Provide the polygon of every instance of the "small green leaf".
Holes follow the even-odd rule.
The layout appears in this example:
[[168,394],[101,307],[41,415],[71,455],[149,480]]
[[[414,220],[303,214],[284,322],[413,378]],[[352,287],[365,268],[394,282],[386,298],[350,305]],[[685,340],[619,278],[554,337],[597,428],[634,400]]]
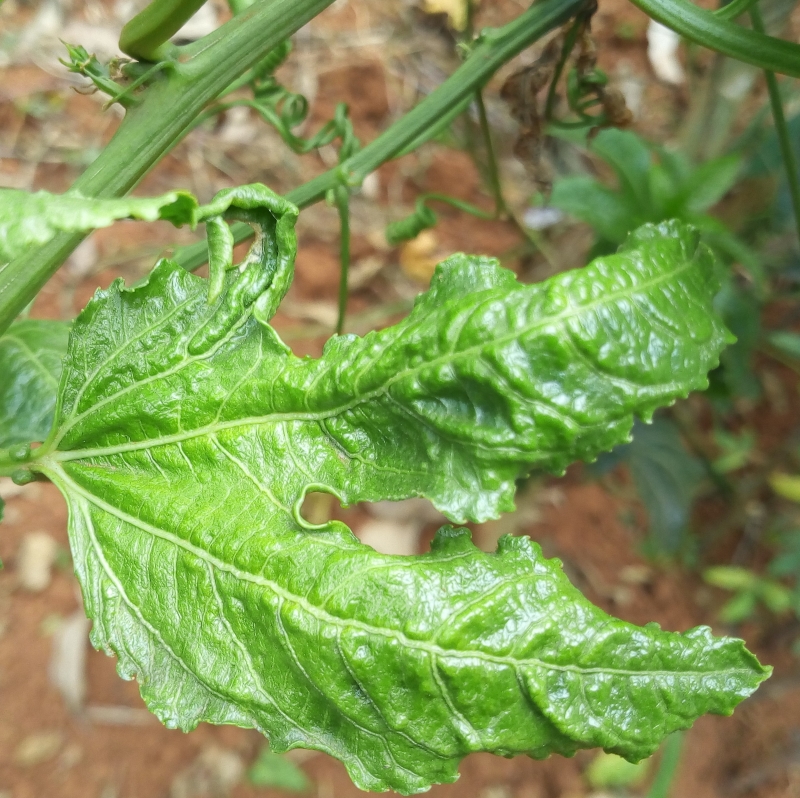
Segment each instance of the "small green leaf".
[[652,164],[651,147],[640,137],[631,131],[625,131],[614,128],[608,128],[600,132],[592,142],[591,149],[616,171],[621,193],[646,213],[652,209],[652,203],[649,188],[649,174]]
[[70,324],[62,322],[29,319],[16,322],[0,338],[0,443],[2,449],[35,441],[43,441],[51,430],[63,357],[66,353]]
[[755,447],[756,441],[755,435],[752,430],[744,430],[738,434],[734,434],[718,427],[714,432],[714,441],[721,451],[721,455],[713,461],[713,467],[717,473],[723,474],[738,470],[748,463]]
[[637,225],[637,219],[641,220],[634,203],[628,202],[621,194],[606,187],[593,178],[582,176],[571,176],[560,179],[555,183],[550,199],[551,205],[590,225],[599,237],[616,245],[623,242],[631,229]]
[[692,169],[690,176],[684,188],[683,197],[683,203],[688,213],[702,213],[720,201],[735,184],[742,169],[742,158],[737,155],[729,155],[708,161]]
[[441,528],[428,554],[417,557],[386,556],[362,544],[339,521],[312,529],[299,513],[306,493],[325,490],[347,503],[425,496],[453,520],[484,520],[512,507],[516,480],[535,467],[559,471],[574,459],[590,459],[628,437],[635,412],[649,419],[656,408],[703,386],[729,336],[710,306],[715,287],[711,260],[692,230],[675,223],[638,230],[619,253],[537,285],[523,285],[493,260],[456,255],[438,267],[429,290],[400,324],[368,335],[334,337],[318,360],[294,357],[267,322],[291,279],[296,208],[258,186],[198,209],[201,221],[260,204],[257,244],[240,268],[225,268],[221,293],[209,295],[207,282],[163,260],[143,287],[100,290],[75,323],[61,386],[56,432],[30,466],[52,478],[68,499],[73,556],[97,646],[118,655],[121,675],[139,678],[144,701],[169,726],[191,729],[203,720],[264,729],[275,753],[302,746],[326,751],[341,759],[360,788],[414,793],[456,778],[459,761],[473,750],[541,757],[596,745],[635,761],[651,754],[664,736],[706,712],[727,714],[769,674],[738,640],[713,638],[705,627],[678,634],[616,621],[588,602],[528,538],[502,538],[495,554],[480,553],[465,529]]
[[757,603],[757,594],[753,591],[744,591],[737,594],[728,602],[724,605],[719,614],[720,620],[726,623],[735,624],[743,622],[752,616],[756,609]]
[[780,614],[787,611],[792,606],[792,592],[785,586],[772,580],[762,579],[759,586],[759,597],[766,607],[772,612],[776,614]]
[[310,782],[304,771],[284,756],[270,751],[268,746],[264,746],[261,751],[258,758],[248,773],[248,779],[253,786],[262,787],[268,787],[295,792],[303,792],[309,789]]
[[800,475],[795,475],[779,472],[775,472],[769,476],[769,485],[776,494],[792,502],[800,503]]
[[759,577],[754,573],[748,569],[738,566],[715,566],[705,570],[703,574],[704,580],[712,586],[731,591],[753,590],[757,584]]
[[14,258],[25,247],[44,244],[59,232],[83,232],[108,226],[118,219],[131,218],[149,221],[164,219],[178,225],[194,223],[197,204],[194,198],[186,192],[172,192],[156,198],[123,198],[101,199],[84,197],[76,193],[57,195],[41,191],[34,193],[13,189],[0,188],[0,262],[6,262]]

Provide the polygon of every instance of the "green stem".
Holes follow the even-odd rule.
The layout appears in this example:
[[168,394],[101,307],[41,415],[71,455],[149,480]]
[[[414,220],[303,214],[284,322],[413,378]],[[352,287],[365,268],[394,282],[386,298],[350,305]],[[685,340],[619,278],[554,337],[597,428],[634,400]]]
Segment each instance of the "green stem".
[[650,789],[647,794],[647,798],[669,798],[673,783],[678,771],[681,757],[684,736],[684,732],[674,732],[663,742],[660,765]]
[[[773,72],[765,70],[765,76],[775,128],[778,139],[787,179],[794,213],[795,224],[800,240],[800,185],[798,181],[798,168],[796,159],[784,113],[781,95],[776,76]],[[764,25],[760,10],[756,4],[749,10],[753,29],[760,33],[764,33]]]
[[500,174],[485,105],[482,92],[479,88],[475,93],[475,99],[478,111],[479,121],[487,159],[488,176],[495,203],[495,214],[498,218],[508,210],[503,195]]
[[544,116],[545,120],[549,121],[553,119],[555,108],[557,85],[570,54],[574,48],[579,30],[584,20],[579,15],[574,21],[565,37],[561,52],[549,85],[545,106]]
[[[713,13],[717,18],[727,20],[733,20],[747,12],[759,0],[734,0],[717,9]],[[758,32],[764,32],[763,29]]]
[[[153,166],[182,139],[208,102],[216,98],[237,78],[334,0],[259,0],[248,9],[200,41],[181,49],[177,64],[147,89],[140,103],[130,109],[112,140],[71,189],[92,197],[120,197],[132,189]],[[8,264],[0,265],[0,335],[30,301],[85,236],[81,234],[59,234],[44,246],[30,251]]]
[[443,203],[481,219],[490,220],[497,218],[496,213],[490,213],[466,201],[444,194],[436,192],[422,194],[416,201],[425,203],[429,201],[434,201]]
[[140,60],[153,61],[160,60],[160,48],[196,13],[207,0],[153,0],[150,4],[126,24],[121,31],[119,46],[123,53]]
[[739,26],[697,6],[690,0],[630,0],[639,8],[655,20],[677,32],[687,39],[710,49],[763,69],[795,77],[800,77],[800,45]]
[[8,454],[7,450],[0,449],[0,477],[5,477],[9,476],[20,467],[20,463],[11,459]]
[[340,276],[338,302],[338,314],[336,330],[337,335],[343,334],[346,315],[348,296],[348,285],[350,258],[350,192],[346,187],[341,185],[334,190],[334,200],[340,217]]
[[104,110],[117,102],[127,108],[134,102],[133,94],[137,88],[144,84],[160,71],[169,69],[174,67],[174,62],[170,61],[164,61],[154,64],[136,79],[116,93],[111,95],[110,99],[104,104]]
[[[538,0],[525,12],[502,28],[485,31],[468,58],[454,73],[414,108],[377,138],[343,163],[288,193],[285,197],[301,208],[317,203],[341,183],[341,174],[346,174],[351,185],[359,185],[368,174],[403,151],[413,142],[422,143],[426,131],[434,129],[442,117],[470,100],[477,89],[483,86],[500,67],[546,33],[566,21],[580,9],[585,0]],[[173,259],[190,271],[206,262],[207,248],[203,242],[179,249]],[[238,224],[232,227],[236,243],[247,240],[253,234],[250,226]]]

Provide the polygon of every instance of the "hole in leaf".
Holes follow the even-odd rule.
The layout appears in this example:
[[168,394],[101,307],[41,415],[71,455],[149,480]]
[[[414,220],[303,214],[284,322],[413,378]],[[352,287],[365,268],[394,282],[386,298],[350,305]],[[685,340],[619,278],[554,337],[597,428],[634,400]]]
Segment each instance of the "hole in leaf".
[[334,509],[338,503],[336,497],[329,493],[318,491],[310,491],[305,494],[299,512],[301,517],[309,524],[315,526],[321,526],[326,524],[333,519],[334,513]]
[[343,508],[337,496],[327,492],[308,490],[300,506],[299,514],[303,521],[311,527],[323,527],[333,520],[343,520],[361,541],[382,554],[401,555],[414,555],[426,550],[434,533],[447,520],[425,499],[411,499],[403,501],[364,502],[352,507]]

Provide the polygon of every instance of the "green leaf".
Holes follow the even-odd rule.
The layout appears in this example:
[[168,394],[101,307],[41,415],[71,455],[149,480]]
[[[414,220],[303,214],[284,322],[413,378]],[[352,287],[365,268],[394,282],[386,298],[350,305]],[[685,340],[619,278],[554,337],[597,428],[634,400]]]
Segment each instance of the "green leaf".
[[8,262],[19,254],[25,247],[44,244],[59,232],[80,232],[108,226],[118,219],[131,218],[149,221],[164,219],[179,225],[193,222],[197,205],[196,200],[187,192],[172,192],[156,198],[121,198],[105,199],[89,198],[76,193],[57,195],[41,191],[34,193],[13,189],[0,188],[0,262]]
[[590,225],[594,230],[598,237],[618,245],[625,240],[630,230],[642,221],[633,202],[627,201],[622,194],[604,186],[595,179],[584,176],[571,176],[560,179],[555,183],[550,199],[551,205]]
[[800,475],[795,475],[779,472],[775,472],[769,476],[769,484],[773,491],[781,497],[800,504]]
[[777,582],[766,579],[762,579],[759,588],[759,597],[767,608],[772,612],[776,614],[780,614],[787,611],[792,606],[792,593],[787,587]]
[[615,170],[622,194],[647,214],[652,206],[649,188],[650,172],[652,164],[651,147],[640,137],[631,131],[623,131],[616,128],[609,128],[600,132],[592,142],[591,149]]
[[690,177],[684,189],[684,201],[687,211],[693,213],[702,213],[720,201],[736,182],[741,171],[742,165],[742,158],[737,155],[730,155],[708,161],[693,169]]
[[703,574],[704,580],[710,585],[731,591],[754,590],[758,582],[759,578],[756,574],[746,568],[738,566],[715,566],[705,570]]
[[756,436],[752,430],[746,429],[737,434],[729,432],[721,428],[716,428],[713,433],[714,441],[721,451],[720,456],[715,459],[712,464],[715,471],[719,474],[724,474],[741,469],[750,461],[756,444]]
[[737,594],[721,608],[719,615],[721,621],[725,623],[736,624],[744,621],[751,617],[756,610],[757,606],[757,594],[752,591],[744,591]]
[[[535,286],[522,285],[492,260],[458,255],[441,264],[408,319],[377,333],[333,338],[319,360],[294,357],[266,323],[288,285],[293,258],[296,209],[262,189],[259,247],[240,268],[227,270],[222,293],[209,303],[207,282],[164,260],[145,286],[99,291],[75,323],[60,393],[57,432],[30,465],[52,478],[68,499],[72,550],[96,646],[117,654],[122,676],[138,676],[144,701],[169,726],[191,729],[203,720],[263,729],[274,752],[309,746],[340,758],[360,788],[414,793],[456,778],[459,761],[473,750],[544,757],[597,745],[635,761],[652,753],[664,736],[706,712],[727,714],[769,674],[738,640],[713,638],[705,627],[678,634],[616,621],[588,602],[528,538],[504,537],[493,555],[473,547],[467,530],[443,527],[426,555],[387,557],[360,543],[340,521],[311,529],[298,512],[307,491],[327,491],[346,503],[427,496],[453,520],[484,520],[512,507],[515,480],[535,467],[559,471],[575,458],[588,458],[628,437],[635,412],[649,418],[656,407],[703,385],[728,336],[712,309],[712,264],[692,231],[676,223],[641,229],[623,252]],[[232,193],[216,209],[241,201]]]
[[251,768],[248,774],[248,779],[252,785],[259,787],[268,787],[295,792],[303,792],[309,789],[311,783],[303,770],[283,756],[270,751],[267,745],[261,751],[258,758]]
[[15,322],[0,339],[0,449],[45,439],[51,430],[63,357],[66,353],[70,324],[64,322],[27,319]]

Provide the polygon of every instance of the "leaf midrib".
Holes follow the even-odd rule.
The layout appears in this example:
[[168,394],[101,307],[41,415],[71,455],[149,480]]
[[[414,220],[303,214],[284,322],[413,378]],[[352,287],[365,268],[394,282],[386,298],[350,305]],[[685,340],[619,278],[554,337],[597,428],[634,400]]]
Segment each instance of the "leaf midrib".
[[110,504],[81,486],[59,467],[55,466],[48,475],[55,482],[61,484],[66,491],[71,491],[123,523],[139,528],[143,532],[159,538],[191,554],[207,565],[269,591],[284,600],[290,601],[321,622],[337,627],[357,629],[370,635],[392,639],[408,648],[420,650],[431,656],[439,658],[478,659],[488,664],[500,665],[511,668],[532,667],[584,676],[594,674],[629,677],[708,677],[729,674],[752,675],[752,671],[746,668],[732,668],[704,671],[682,670],[678,671],[638,670],[592,667],[584,668],[572,665],[557,665],[532,657],[525,659],[496,655],[473,649],[448,649],[423,641],[410,638],[401,632],[330,614],[271,580],[259,575],[249,573],[221,560],[200,548],[170,532],[143,521]]

